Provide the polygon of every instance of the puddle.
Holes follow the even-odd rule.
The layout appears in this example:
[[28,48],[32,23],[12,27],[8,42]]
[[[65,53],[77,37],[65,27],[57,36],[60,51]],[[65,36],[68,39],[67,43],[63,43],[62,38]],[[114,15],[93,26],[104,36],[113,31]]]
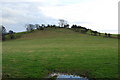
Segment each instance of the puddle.
[[76,75],[71,75],[58,73],[52,73],[54,74],[50,74],[50,78],[51,77],[57,78],[54,80],[89,80],[85,77],[81,77]]

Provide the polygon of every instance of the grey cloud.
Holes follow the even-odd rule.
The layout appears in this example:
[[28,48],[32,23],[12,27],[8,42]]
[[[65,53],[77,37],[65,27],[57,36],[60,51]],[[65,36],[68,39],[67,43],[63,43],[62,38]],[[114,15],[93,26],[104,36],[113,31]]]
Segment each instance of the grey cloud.
[[[8,30],[13,29],[11,30],[18,31],[24,31],[25,29],[24,25],[27,24],[31,23],[33,24],[37,24],[35,23],[39,24],[43,24],[41,23],[45,24],[50,23],[54,24],[57,20],[46,16],[38,9],[38,5],[39,7],[41,3],[36,3],[26,2],[28,3],[24,2],[26,3],[20,2],[22,3],[13,2],[15,3],[9,2],[11,3],[5,3],[1,5],[3,6],[0,5],[1,8],[2,6],[2,14],[3,23],[2,23],[6,28]],[[15,22],[16,23],[9,23],[11,22]],[[6,21],[7,19],[7,23]],[[8,22],[9,20],[10,22]]]

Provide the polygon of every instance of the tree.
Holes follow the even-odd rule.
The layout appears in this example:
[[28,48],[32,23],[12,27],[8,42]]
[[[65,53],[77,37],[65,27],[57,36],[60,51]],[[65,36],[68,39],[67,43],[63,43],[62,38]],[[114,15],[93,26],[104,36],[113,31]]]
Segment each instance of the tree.
[[45,26],[45,24],[42,24],[43,29]]
[[96,31],[90,30],[91,32],[91,36],[93,32],[94,36],[98,36],[97,35],[98,32]]
[[31,24],[27,24],[26,26],[26,30],[29,31],[33,31],[35,29],[35,25]]
[[111,35],[109,32],[108,37],[111,37],[112,34]]
[[50,27],[49,23],[47,26],[48,27]]
[[78,28],[76,27],[78,26],[73,24],[71,28]]
[[59,19],[59,23],[58,23],[60,27],[65,27],[63,26],[67,25],[67,21],[66,21],[63,19]]
[[95,37],[96,36],[97,36],[98,31],[97,33],[97,31],[93,31]]
[[105,33],[105,37],[107,37],[107,35],[109,34]]
[[5,40],[5,36],[7,33],[6,29],[2,24],[2,32],[1,30],[2,34],[2,40],[4,41]]
[[6,34],[7,32],[5,27],[3,25],[2,27],[2,34]]
[[44,28],[42,27],[40,27],[40,30],[44,30]]
[[99,36],[101,36],[101,33],[99,31]]
[[69,28],[69,24],[67,24],[63,26],[65,27],[63,28]]
[[36,29],[40,30],[40,25],[39,24],[35,24],[36,28]]
[[14,39],[14,32],[11,30],[9,30],[9,33],[10,39]]

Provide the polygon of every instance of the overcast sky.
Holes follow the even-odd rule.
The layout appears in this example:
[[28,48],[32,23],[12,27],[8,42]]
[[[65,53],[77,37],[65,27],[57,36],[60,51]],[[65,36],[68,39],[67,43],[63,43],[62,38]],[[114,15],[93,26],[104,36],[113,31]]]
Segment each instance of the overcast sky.
[[67,20],[70,25],[75,24],[88,28],[102,32],[113,33],[118,33],[118,1],[120,0],[0,0],[0,17],[0,24],[3,24],[6,28],[8,30],[12,30],[16,32],[23,31],[25,30],[25,24],[30,24],[28,23],[37,24],[54,24],[58,25],[58,19],[62,19]]

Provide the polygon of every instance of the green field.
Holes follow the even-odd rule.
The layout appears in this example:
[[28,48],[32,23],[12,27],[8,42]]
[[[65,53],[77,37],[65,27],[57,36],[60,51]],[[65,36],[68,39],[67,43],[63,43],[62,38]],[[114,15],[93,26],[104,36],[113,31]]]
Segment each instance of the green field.
[[37,30],[31,33],[24,34],[22,37],[17,39],[5,41],[3,43],[3,52],[2,56],[3,60],[3,77],[7,77],[14,78],[41,78],[46,77],[51,73],[55,72],[68,73],[79,75],[84,75],[88,77],[89,78],[118,78],[118,39],[102,37],[98,36],[93,36],[85,34],[81,34],[68,29],[61,28],[55,29],[46,28],[45,30],[37,31]]

